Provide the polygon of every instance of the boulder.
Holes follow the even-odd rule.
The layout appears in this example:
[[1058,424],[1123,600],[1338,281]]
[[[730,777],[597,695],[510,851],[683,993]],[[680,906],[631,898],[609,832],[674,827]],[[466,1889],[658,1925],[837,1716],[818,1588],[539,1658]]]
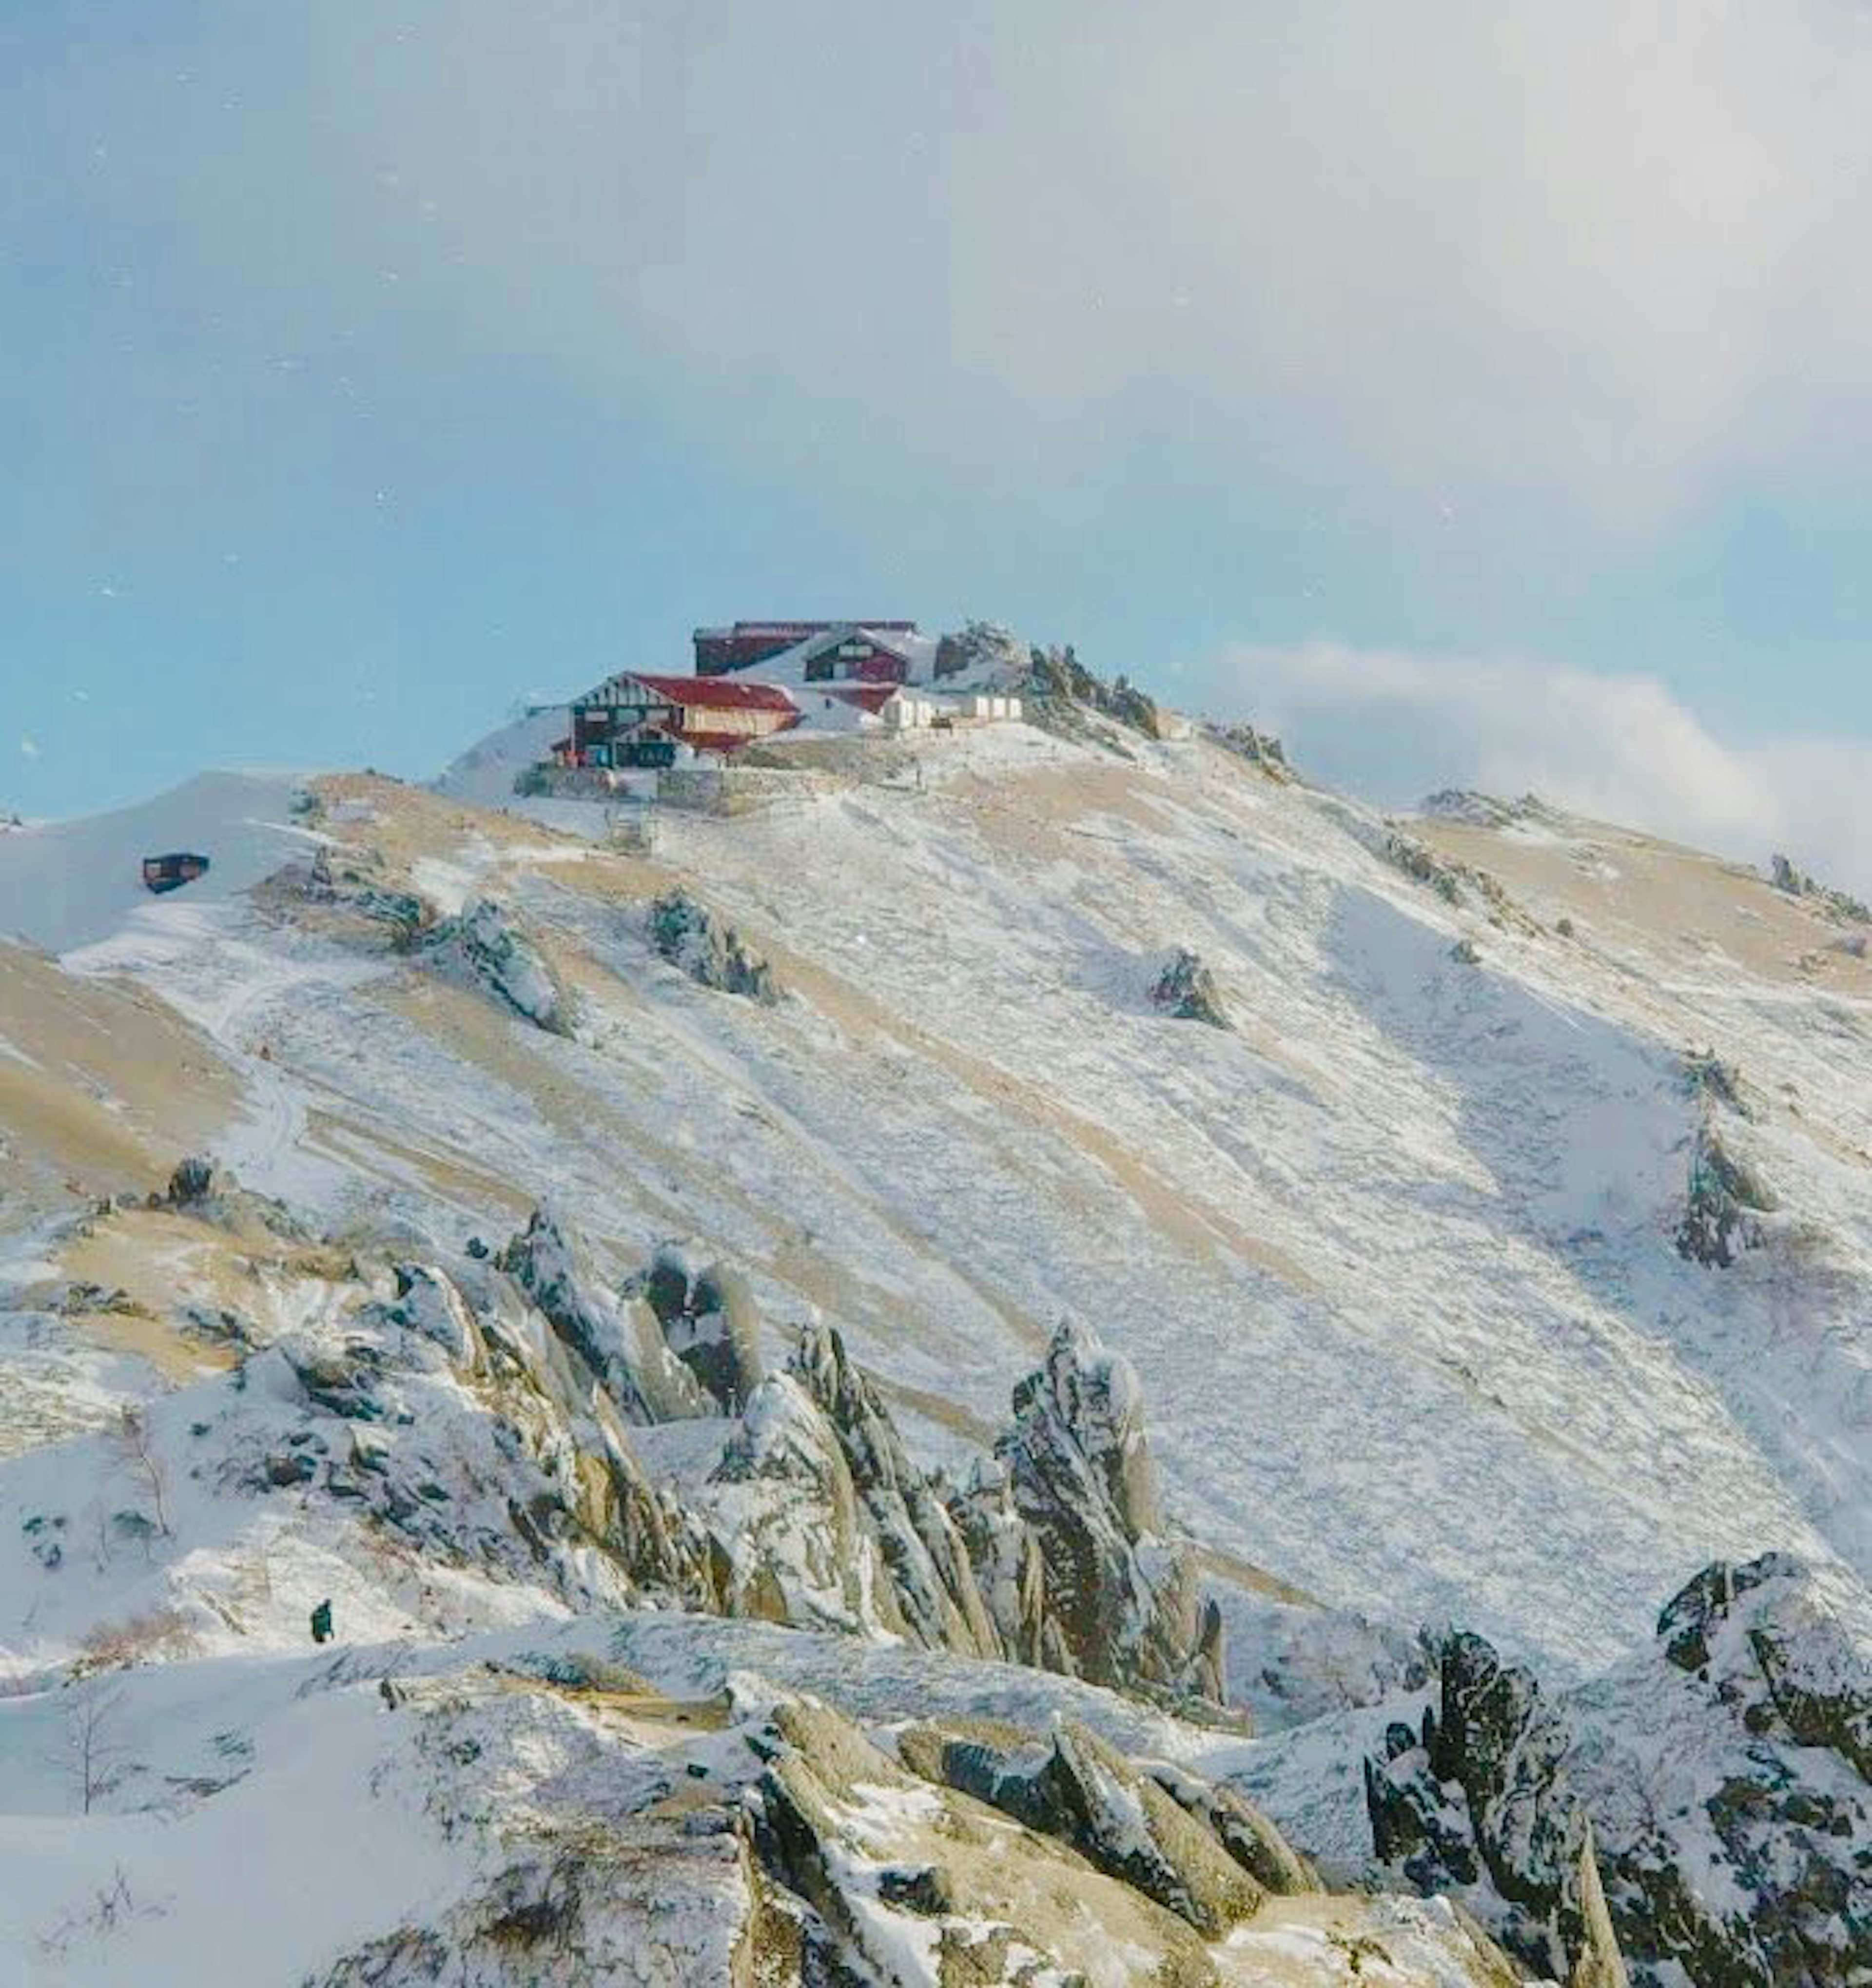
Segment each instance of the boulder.
[[667,1245],[630,1290],[641,1296],[654,1316],[665,1343],[722,1412],[738,1415],[763,1378],[760,1311],[747,1280],[739,1271],[718,1264],[697,1273],[684,1250]]

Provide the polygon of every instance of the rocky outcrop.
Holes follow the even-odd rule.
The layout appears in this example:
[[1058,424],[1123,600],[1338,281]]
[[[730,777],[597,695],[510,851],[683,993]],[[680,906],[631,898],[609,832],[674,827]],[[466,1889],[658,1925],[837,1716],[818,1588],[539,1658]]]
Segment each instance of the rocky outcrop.
[[654,901],[649,911],[646,931],[657,954],[705,989],[742,996],[770,1006],[779,999],[779,989],[769,964],[747,945],[738,931],[688,894],[676,890]]
[[473,901],[456,917],[441,921],[428,931],[421,955],[431,964],[450,970],[491,995],[503,1006],[549,1034],[570,1035],[573,1020],[573,1004],[542,953],[502,906],[485,898]]
[[724,1413],[740,1414],[763,1378],[759,1310],[745,1276],[736,1270],[718,1263],[698,1271],[686,1252],[673,1245],[658,1251],[647,1270],[627,1290],[626,1296],[641,1296],[654,1315],[667,1347],[691,1371],[712,1401]]
[[1539,923],[1522,909],[1494,875],[1475,866],[1439,856],[1428,844],[1401,829],[1390,826],[1377,837],[1365,837],[1384,859],[1411,879],[1431,890],[1451,907],[1461,908],[1477,899],[1490,922],[1498,927],[1531,935],[1541,931]]
[[1862,925],[1872,923],[1872,908],[1849,894],[1824,885],[1795,866],[1786,855],[1776,852],[1770,860],[1770,881],[1774,889],[1808,903],[1834,922]]
[[912,1733],[900,1742],[900,1756],[921,1773],[1003,1811],[1026,1827],[1063,1841],[1099,1870],[1137,1889],[1211,1938],[1254,1913],[1267,1892],[1211,1830],[1140,1770],[1083,1726],[1071,1720],[1057,1726],[1046,1741],[1005,1744],[986,1736],[951,1737],[938,1729]]
[[1225,1030],[1230,1025],[1214,975],[1194,952],[1181,947],[1173,953],[1154,980],[1149,994],[1153,1005],[1159,1012],[1177,1019],[1194,1020]]
[[436,908],[416,891],[398,888],[386,880],[384,858],[374,847],[321,845],[305,867],[289,864],[279,878],[301,901],[385,930],[394,948],[408,951],[436,924]]
[[580,1246],[545,1209],[536,1209],[525,1229],[512,1238],[495,1260],[603,1384],[625,1422],[647,1424],[704,1412],[711,1404],[697,1375],[671,1351],[651,1307],[640,1300],[615,1298],[604,1289]]
[[1458,1890],[1483,1908],[1499,1935],[1529,1963],[1563,1977],[1615,1981],[1615,1962],[1647,1988],[1686,1979],[1724,1988],[1770,1981],[1847,1984],[1872,1969],[1872,1684],[1864,1632],[1847,1627],[1813,1577],[1789,1557],[1772,1554],[1742,1565],[1719,1562],[1699,1573],[1661,1611],[1655,1648],[1605,1679],[1555,1700],[1475,1636],[1454,1637],[1443,1650],[1441,1707],[1418,1731],[1399,1723],[1366,1767],[1368,1809],[1377,1854],[1426,1891]]
[[891,1418],[871,1384],[850,1361],[838,1332],[822,1324],[804,1332],[789,1369],[835,1432],[868,1527],[877,1540],[907,1631],[924,1646],[991,1658],[1007,1654],[981,1590],[965,1539],[931,1479],[910,1462]]
[[1576,1868],[1575,1892],[1581,1920],[1580,1942],[1569,1988],[1629,1988],[1629,1978],[1607,1905],[1598,1868],[1596,1844],[1590,1821],[1583,1826]]
[[863,1509],[836,1432],[794,1374],[770,1375],[754,1392],[740,1423],[696,1499],[698,1513],[708,1532],[718,1585],[727,1611],[796,1626],[902,1637],[907,1629],[879,1540]]
[[210,1201],[216,1189],[216,1172],[213,1161],[206,1156],[194,1155],[184,1158],[173,1170],[165,1198],[167,1205],[178,1209],[197,1209]]
[[1269,1818],[1238,1791],[1172,1763],[1153,1761],[1144,1763],[1144,1770],[1160,1788],[1215,1837],[1229,1855],[1268,1895],[1299,1895],[1323,1889],[1309,1862],[1291,1846]]
[[1025,690],[1032,657],[1028,647],[1005,624],[978,619],[967,622],[961,630],[941,635],[934,661],[934,674],[938,684],[962,674],[971,678],[970,687],[999,690]]
[[1204,726],[1205,735],[1217,746],[1253,765],[1266,777],[1282,783],[1291,783],[1296,777],[1280,739],[1246,723],[1221,724],[1211,722]]
[[1685,1205],[1674,1239],[1678,1253],[1686,1259],[1719,1269],[1732,1266],[1740,1252],[1759,1246],[1766,1233],[1760,1217],[1776,1211],[1776,1199],[1752,1169],[1732,1152],[1708,1117],[1693,1136]]
[[1069,1322],[1056,1332],[1042,1366],[1013,1392],[1013,1422],[995,1445],[1014,1509],[1036,1537],[1043,1569],[1043,1658],[1050,1665],[1099,1682],[1221,1702],[1223,1670],[1220,1612],[1201,1604],[1194,1563],[1164,1539],[1156,1475],[1144,1434],[1141,1388],[1130,1363],[1106,1351],[1086,1329]]
[[[290,1332],[242,1368],[243,1391],[279,1404],[285,1417],[269,1437],[260,1435],[244,1481],[258,1494],[298,1486],[368,1513],[385,1535],[438,1561],[509,1567],[545,1583],[575,1606],[615,1605],[647,1597],[701,1608],[718,1605],[703,1538],[691,1521],[652,1485],[633,1450],[613,1397],[578,1351],[526,1309],[491,1286],[475,1301],[440,1269],[414,1262],[397,1266],[394,1296],[363,1305],[342,1334]],[[461,1414],[463,1388],[471,1390],[482,1412]]]
[[[1006,1751],[1026,1749],[1058,1773],[1031,1824],[902,1758],[921,1738],[739,1672],[709,1698],[669,1698],[646,1679],[565,1651],[451,1664],[434,1651],[409,1650],[394,1679],[329,1675],[296,1718],[316,1717],[334,1692],[366,1701],[384,1725],[419,1841],[457,1846],[459,1882],[411,1896],[394,1872],[305,1978],[312,1988],[421,1988],[468,1981],[481,1988],[684,1988],[701,1983],[765,1988],[1217,1988],[1255,1980],[1333,1988],[1360,1974],[1411,1988],[1508,1988],[1512,1980],[1498,1952],[1451,1909],[1395,1896],[1262,1895],[1210,1832],[1178,1807],[1156,1808],[1137,1764],[1068,1721],[1047,1741],[982,1718],[966,1720]],[[708,1666],[711,1625],[686,1628],[688,1660]]]
[[1036,720],[1051,720],[1056,725],[1074,712],[1089,710],[1154,740],[1167,736],[1169,729],[1156,702],[1120,674],[1109,683],[1080,662],[1071,644],[1061,647],[1031,649],[1025,692]]

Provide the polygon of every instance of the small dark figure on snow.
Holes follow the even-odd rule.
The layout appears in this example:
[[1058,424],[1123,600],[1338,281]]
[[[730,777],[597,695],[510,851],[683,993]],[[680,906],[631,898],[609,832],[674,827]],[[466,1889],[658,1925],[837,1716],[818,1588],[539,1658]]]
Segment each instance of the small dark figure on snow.
[[322,1644],[332,1638],[333,1633],[332,1601],[328,1598],[320,1603],[312,1612],[310,1621],[311,1631],[315,1643]]

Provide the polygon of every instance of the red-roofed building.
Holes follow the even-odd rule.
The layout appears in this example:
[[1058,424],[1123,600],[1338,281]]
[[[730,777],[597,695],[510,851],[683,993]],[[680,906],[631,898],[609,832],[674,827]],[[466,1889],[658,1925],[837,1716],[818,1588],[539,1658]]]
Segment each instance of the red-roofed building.
[[620,671],[572,705],[571,760],[577,766],[668,765],[679,745],[697,751],[726,753],[798,723],[799,710],[785,689],[738,678],[668,677]]

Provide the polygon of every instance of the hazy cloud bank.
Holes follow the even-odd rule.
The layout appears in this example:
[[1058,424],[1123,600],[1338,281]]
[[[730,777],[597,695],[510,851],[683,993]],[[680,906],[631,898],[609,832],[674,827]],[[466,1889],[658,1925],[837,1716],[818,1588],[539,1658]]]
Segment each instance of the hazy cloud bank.
[[1531,792],[1588,815],[1646,828],[1693,845],[1762,864],[1775,850],[1861,893],[1872,896],[1872,746],[1788,734],[1725,743],[1665,687],[1643,676],[1599,676],[1534,664],[1313,644],[1289,649],[1242,645],[1187,674],[1179,690],[1184,701],[1244,713],[1283,735],[1295,759],[1309,774],[1399,807],[1413,804],[1437,787],[1458,785],[1510,798]]

